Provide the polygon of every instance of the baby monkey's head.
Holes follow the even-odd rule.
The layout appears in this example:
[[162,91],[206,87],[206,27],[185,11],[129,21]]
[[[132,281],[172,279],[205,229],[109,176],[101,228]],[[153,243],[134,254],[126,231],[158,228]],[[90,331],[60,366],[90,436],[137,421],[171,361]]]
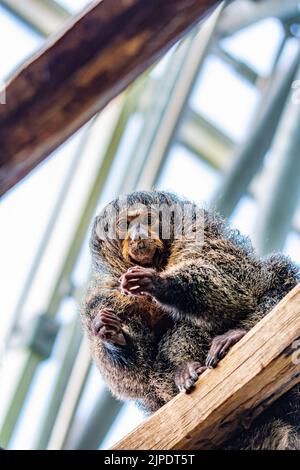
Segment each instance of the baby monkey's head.
[[129,209],[120,213],[117,227],[118,237],[121,243],[123,258],[127,261],[131,261],[143,266],[151,266],[154,264],[154,260],[163,249],[163,243],[159,236],[160,232],[159,227],[159,213],[153,208],[147,208],[142,208]]

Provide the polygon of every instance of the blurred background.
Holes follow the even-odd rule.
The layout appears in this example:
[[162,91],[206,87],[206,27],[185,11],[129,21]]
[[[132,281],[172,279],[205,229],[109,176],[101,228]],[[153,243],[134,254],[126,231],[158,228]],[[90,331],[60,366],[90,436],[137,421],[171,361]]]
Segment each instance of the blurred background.
[[[300,78],[300,2],[293,0],[235,0],[223,10],[217,10],[213,16],[172,48],[161,61],[142,76],[121,96],[115,100],[2,199],[0,209],[1,231],[1,329],[0,333],[1,355],[0,411],[1,445],[11,449],[107,449],[144,419],[133,404],[121,404],[111,397],[90,359],[88,348],[82,335],[78,313],[80,302],[90,275],[88,240],[93,216],[116,195],[138,188],[149,189],[153,187],[176,191],[202,204],[216,208],[244,233],[250,235],[257,250],[263,255],[280,249],[300,263],[300,104],[298,87]],[[21,63],[44,44],[48,36],[60,30],[69,19],[91,2],[84,0],[4,0],[0,2],[0,82],[4,82]]]

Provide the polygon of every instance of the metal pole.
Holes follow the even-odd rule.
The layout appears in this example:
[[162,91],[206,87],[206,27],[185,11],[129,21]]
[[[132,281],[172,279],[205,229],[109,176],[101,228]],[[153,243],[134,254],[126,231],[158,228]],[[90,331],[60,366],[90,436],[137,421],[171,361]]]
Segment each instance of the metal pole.
[[105,389],[96,404],[91,411],[85,423],[83,423],[83,427],[77,440],[74,440],[71,445],[64,446],[65,449],[70,448],[78,450],[93,450],[98,449],[101,443],[110,429],[112,424],[122,408],[123,404],[112,397],[111,393],[106,389]]
[[[273,148],[273,156],[270,162],[271,171],[264,186],[264,191],[259,202],[260,208],[256,224],[255,237],[256,246],[259,253],[263,255],[282,249],[288,234],[290,232],[294,215],[298,206],[300,195],[300,157],[299,153],[300,145],[300,103],[295,103],[293,99],[294,90],[292,90],[289,97],[278,131]],[[300,67],[297,73],[296,79],[300,80]]]
[[[144,163],[139,174],[139,181],[135,183],[138,189],[150,189],[149,181],[151,185],[157,180],[158,173],[169,150],[175,138],[180,123],[186,108],[186,104],[188,100],[204,60],[214,39],[218,23],[224,7],[224,1],[206,22],[192,39],[184,55],[179,64],[178,76],[176,77],[167,97],[167,104],[156,124],[150,146],[145,145],[142,149],[144,153]],[[147,142],[141,142],[141,146],[145,144]]]
[[20,412],[23,406],[24,401],[32,382],[32,378],[36,370],[42,359],[39,355],[34,352],[28,351],[25,354],[25,364],[18,382],[18,385],[15,391],[12,405],[10,406],[0,433],[0,440],[2,448],[7,448],[12,435],[19,417]]
[[59,372],[57,376],[55,385],[47,411],[46,417],[45,417],[40,428],[40,433],[37,445],[37,448],[42,449],[46,448],[50,434],[55,423],[58,411],[72,372],[74,366],[74,362],[82,341],[82,331],[77,317],[70,327],[71,329],[69,336],[67,339],[67,346],[65,349],[65,353],[59,368]]
[[[58,450],[62,449],[68,435],[70,423],[72,423],[81,396],[91,367],[91,359],[89,347],[86,339],[83,339],[70,376],[65,394],[64,399],[55,420],[55,424],[47,448],[49,450]],[[65,397],[69,398],[66,401]]]
[[[269,149],[278,126],[283,109],[289,94],[290,88],[298,66],[300,58],[300,53],[298,42],[290,38],[284,51],[293,43],[298,44],[292,50],[293,54],[289,66],[282,70],[282,65],[280,60],[277,68],[278,70],[268,89],[260,107],[253,129],[246,142],[237,155],[229,171],[225,176],[219,188],[212,201],[212,206],[218,210],[225,217],[229,217],[240,199],[247,190],[252,179],[259,169],[266,154]],[[286,62],[285,52],[282,58],[283,62]]]

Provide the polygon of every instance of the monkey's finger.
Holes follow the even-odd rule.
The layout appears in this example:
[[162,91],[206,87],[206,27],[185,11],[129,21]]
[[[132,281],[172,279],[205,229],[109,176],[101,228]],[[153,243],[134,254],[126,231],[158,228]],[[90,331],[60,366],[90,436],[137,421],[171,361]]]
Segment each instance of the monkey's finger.
[[210,368],[214,368],[216,367],[218,362],[217,358],[213,356],[209,353],[207,356],[206,361],[206,367]]
[[119,322],[117,321],[111,320],[107,320],[105,321],[99,322],[99,326],[98,329],[106,328],[111,330],[112,331],[116,332],[121,330],[121,326]]
[[135,285],[137,286],[133,286],[129,288],[130,292],[135,291],[141,288],[140,287],[139,285]]
[[209,351],[210,356],[215,357],[213,358],[218,359],[220,350],[221,350],[226,343],[228,339],[221,337],[218,338],[218,337],[213,340],[213,341]]
[[129,280],[136,278],[138,279],[143,278],[150,278],[154,275],[153,274],[149,272],[149,273],[145,271],[140,271],[136,272],[128,272],[124,275],[124,279]]
[[221,360],[229,351],[231,346],[232,346],[232,342],[231,339],[228,339],[225,343],[224,345],[219,352],[218,356]]
[[205,366],[199,366],[196,370],[196,372],[198,377],[198,379],[200,375],[207,370],[207,367]]
[[112,311],[114,310],[107,307],[104,308],[100,310],[102,311],[99,312],[103,312],[107,313],[105,312],[115,315],[114,311]]
[[134,286],[130,288],[130,292],[129,290],[131,296],[140,296],[141,298],[142,294],[142,289],[144,289],[139,286]]
[[219,352],[225,343],[225,341],[219,340],[215,341],[214,340],[211,346],[209,351],[210,355],[215,356],[217,356]]
[[190,379],[184,379],[183,377],[179,378],[181,379],[177,378],[177,386],[180,392],[186,392],[192,388],[194,384],[194,381]]
[[190,361],[192,362],[187,362],[187,365],[189,373],[191,374],[195,372],[196,372],[197,367],[198,368],[202,366],[201,365],[199,362],[195,361]]
[[130,290],[138,286],[139,287],[143,287],[146,289],[151,287],[152,286],[152,282],[150,280],[146,279],[140,279],[134,281],[128,282],[126,287]]
[[206,362],[205,363],[207,367],[210,367],[211,363],[212,357],[209,353],[206,358]]
[[103,328],[109,328],[112,330],[116,331],[120,331],[121,329],[121,324],[118,318],[104,315],[99,315],[94,319],[93,324],[93,331],[95,335],[98,335]]
[[104,309],[99,312],[99,316],[100,318],[104,317],[109,318],[118,319],[118,318],[113,311],[109,311],[109,310]]
[[[191,379],[187,379],[189,380],[186,380],[184,384],[184,389],[185,387],[186,392],[188,392],[193,389],[195,385],[195,381]],[[198,377],[197,378],[198,380]]]
[[140,271],[138,270],[142,270],[146,269],[138,265],[135,266],[131,267],[130,267],[127,272],[130,272],[135,270]]
[[107,323],[111,321],[114,322],[118,322],[116,323],[120,324],[120,320],[119,319],[115,314],[108,313],[104,312],[106,313],[101,312],[99,316],[99,320],[103,323]]
[[198,379],[198,375],[196,371],[192,371],[190,374],[190,378],[194,381],[197,381]]

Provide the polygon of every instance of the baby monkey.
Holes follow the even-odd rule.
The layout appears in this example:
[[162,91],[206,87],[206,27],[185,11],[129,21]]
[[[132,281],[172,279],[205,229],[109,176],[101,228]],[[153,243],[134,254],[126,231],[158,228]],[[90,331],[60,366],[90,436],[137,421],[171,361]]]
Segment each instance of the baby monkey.
[[[231,348],[300,281],[299,269],[281,254],[262,259],[257,257],[248,239],[229,227],[216,213],[199,208],[196,204],[170,193],[161,191],[133,192],[111,202],[95,220],[90,243],[94,269],[92,278],[82,311],[82,320],[90,341],[93,356],[108,386],[117,398],[134,400],[148,413],[156,411],[180,391],[190,392],[201,373],[208,367],[215,367]],[[226,444],[225,448],[299,448],[299,387],[295,387],[255,420],[251,429],[243,432]]]

